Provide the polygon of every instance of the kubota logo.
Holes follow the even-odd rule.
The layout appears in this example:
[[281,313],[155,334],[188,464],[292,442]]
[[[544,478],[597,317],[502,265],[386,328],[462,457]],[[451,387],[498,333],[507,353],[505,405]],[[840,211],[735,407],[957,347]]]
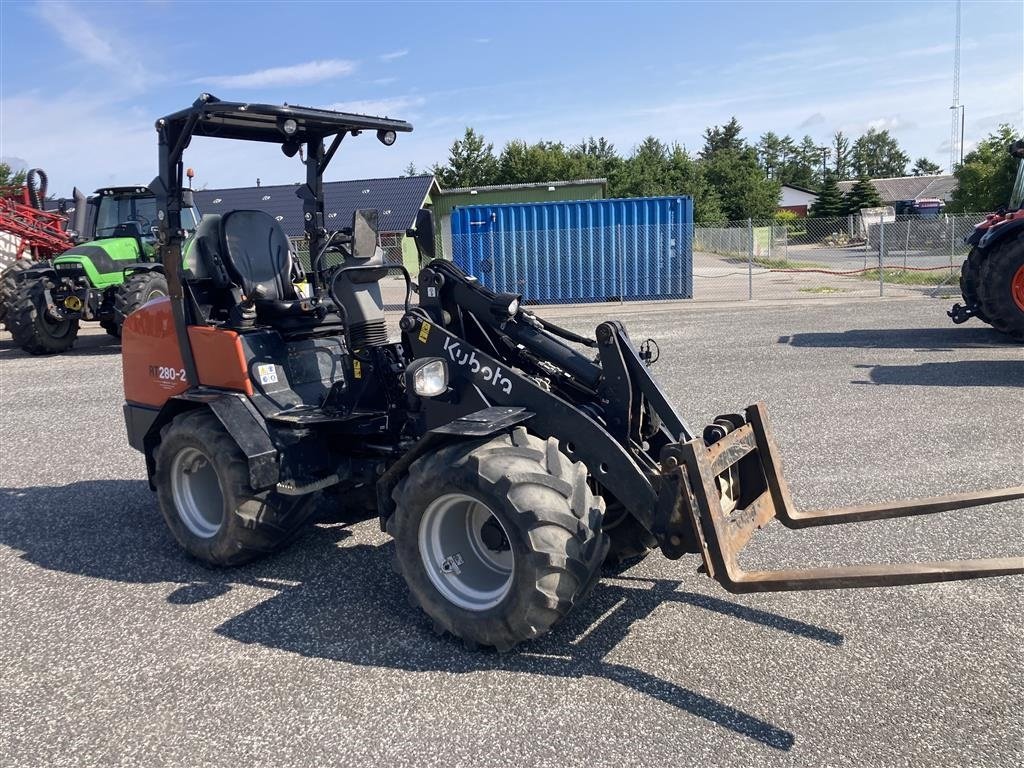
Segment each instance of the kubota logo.
[[477,357],[475,351],[463,352],[459,341],[453,341],[449,336],[444,339],[444,348],[452,362],[462,367],[468,368],[474,375],[478,374],[486,381],[508,395],[512,393],[512,381],[503,375],[501,367],[496,365],[493,369],[490,365],[482,364]]

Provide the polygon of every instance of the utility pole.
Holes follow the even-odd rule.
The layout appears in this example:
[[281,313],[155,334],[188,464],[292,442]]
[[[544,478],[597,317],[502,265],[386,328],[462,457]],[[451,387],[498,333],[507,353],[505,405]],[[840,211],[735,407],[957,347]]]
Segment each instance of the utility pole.
[[821,152],[822,156],[822,183],[824,184],[825,180],[826,170],[827,155],[829,150],[828,146],[820,146],[816,148]]

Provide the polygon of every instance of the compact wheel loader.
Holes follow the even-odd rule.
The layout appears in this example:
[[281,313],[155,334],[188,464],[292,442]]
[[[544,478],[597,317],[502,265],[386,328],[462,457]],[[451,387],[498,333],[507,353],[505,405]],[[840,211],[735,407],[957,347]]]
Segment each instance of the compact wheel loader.
[[[322,176],[343,140],[371,130],[385,146],[413,127],[404,121],[296,107],[224,102],[204,93],[192,106],[157,121],[160,167],[155,181],[161,257],[170,293],[128,316],[123,328],[124,412],[130,445],[144,453],[149,479],[171,534],[190,555],[215,567],[240,564],[282,548],[297,534],[319,497],[331,493],[367,510],[394,539],[397,566],[414,599],[441,632],[503,651],[546,632],[587,596],[612,553],[657,546],[667,558],[698,555],[707,574],[732,592],[864,587],[967,579],[1024,573],[1022,558],[764,572],[742,570],[737,557],[757,529],[774,519],[791,528],[924,514],[1024,497],[1024,488],[813,512],[798,511],[791,500],[763,404],[722,416],[698,433],[682,420],[648,370],[652,346],[634,346],[621,322],[603,321],[592,338],[567,331],[524,309],[520,295],[492,292],[446,260],[429,259],[414,287],[404,267],[384,265],[373,211],[355,211],[351,227],[331,232],[326,225]],[[298,266],[279,222],[263,212],[242,210],[204,217],[184,257],[182,152],[198,137],[277,143],[289,157],[305,146],[306,181],[299,188],[312,260],[308,271]],[[408,285],[399,341],[388,337],[379,282],[391,271],[401,272]],[[426,256],[432,256],[434,238],[429,211],[422,211],[412,235]]]

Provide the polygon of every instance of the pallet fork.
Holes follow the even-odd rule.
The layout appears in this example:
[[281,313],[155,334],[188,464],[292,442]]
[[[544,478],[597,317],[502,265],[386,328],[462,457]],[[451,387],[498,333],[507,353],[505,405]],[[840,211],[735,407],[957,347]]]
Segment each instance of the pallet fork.
[[[739,564],[739,555],[756,531],[775,519],[792,529],[930,514],[1024,498],[1024,486],[880,504],[871,504],[806,512],[798,510],[793,503],[763,402],[747,407],[744,417],[731,416],[726,419],[739,426],[708,446],[702,438],[666,446],[662,453],[663,474],[678,481],[678,494],[667,512],[669,528],[689,521],[707,573],[732,593],[875,587],[964,580],[1024,573],[1024,557],[898,564],[868,565],[772,571],[744,571]],[[722,504],[719,481],[733,471],[738,472],[741,496],[733,510]]]

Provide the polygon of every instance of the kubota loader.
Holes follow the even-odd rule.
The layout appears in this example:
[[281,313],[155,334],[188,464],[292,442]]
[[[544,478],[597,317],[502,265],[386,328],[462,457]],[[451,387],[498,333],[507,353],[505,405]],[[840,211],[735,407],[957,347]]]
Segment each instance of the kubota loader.
[[[397,120],[289,106],[226,102],[204,93],[192,106],[158,120],[159,173],[151,186],[157,205],[159,247],[170,295],[150,302],[127,318],[123,329],[124,412],[130,445],[144,453],[149,479],[171,534],[188,553],[210,565],[236,565],[281,548],[299,531],[319,495],[334,493],[364,507],[395,540],[397,563],[413,597],[438,627],[473,644],[505,650],[546,632],[587,596],[609,554],[648,540],[670,558],[698,555],[708,575],[733,592],[884,586],[1001,576],[1024,573],[1022,558],[752,572],[740,568],[738,556],[755,532],[775,519],[791,528],[925,514],[1024,497],[1024,488],[813,512],[794,508],[763,404],[720,417],[700,432],[690,427],[672,406],[621,323],[608,319],[591,338],[565,330],[524,309],[519,295],[493,292],[446,260],[430,260],[414,285],[402,266],[384,265],[373,211],[356,211],[350,228],[330,231],[324,213],[323,174],[343,140],[370,131],[387,147],[413,126]],[[204,217],[184,258],[182,215],[191,194],[183,185],[182,154],[192,141],[207,138],[275,143],[291,158],[304,146],[306,181],[299,188],[312,263],[300,267],[277,220],[261,211],[240,210]],[[400,272],[408,285],[400,339],[389,339],[379,284],[389,271]],[[429,212],[423,211],[412,234],[425,255],[432,255],[434,239]]]

